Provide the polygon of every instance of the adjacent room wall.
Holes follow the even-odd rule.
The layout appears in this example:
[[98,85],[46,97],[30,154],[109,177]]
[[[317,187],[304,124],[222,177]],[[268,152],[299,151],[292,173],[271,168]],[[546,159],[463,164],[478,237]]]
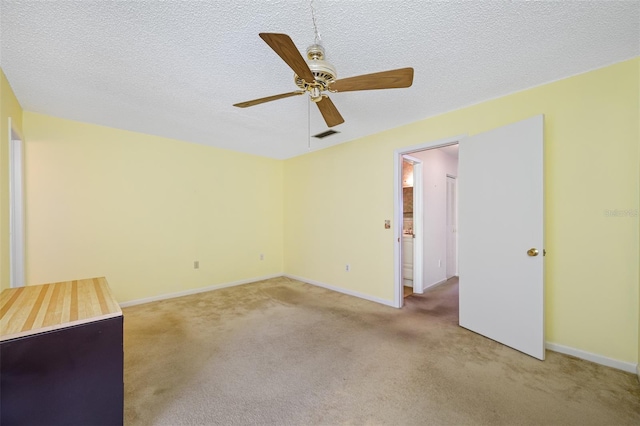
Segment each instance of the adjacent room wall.
[[447,240],[447,219],[446,215],[447,189],[447,175],[457,176],[457,159],[450,155],[438,149],[433,149],[410,154],[423,161],[423,235],[423,263],[424,267],[422,288],[425,289],[446,280]]
[[[119,303],[216,285],[280,274],[283,270],[282,252],[283,216],[282,161],[228,151],[210,147],[24,112],[24,125],[26,148],[26,184],[27,284],[35,284],[100,276],[106,277]],[[193,269],[196,259],[200,264],[199,269]]]
[[9,139],[10,130],[8,127],[8,119],[11,118],[13,131],[22,136],[22,108],[15,96],[11,87],[2,69],[0,67],[0,291],[10,286],[9,260],[10,256],[9,237],[9,227],[10,223],[9,218]]
[[[630,363],[638,361],[639,233],[637,215],[613,216],[608,211],[623,210],[637,213],[639,192],[639,57],[631,60],[455,111],[286,161],[284,174],[285,194],[285,271],[292,275],[392,302],[394,289],[394,230],[384,228],[384,220],[393,218],[394,150],[461,134],[477,134],[539,114],[545,115],[546,313],[546,337],[548,341]],[[345,263],[351,263],[351,272],[345,272]]]

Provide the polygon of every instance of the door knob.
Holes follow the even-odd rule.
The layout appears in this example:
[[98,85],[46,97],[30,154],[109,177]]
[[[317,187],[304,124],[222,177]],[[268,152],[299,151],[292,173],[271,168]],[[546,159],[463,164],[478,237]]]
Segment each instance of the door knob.
[[538,255],[539,253],[539,252],[536,248],[532,248],[527,251],[528,256],[534,257]]

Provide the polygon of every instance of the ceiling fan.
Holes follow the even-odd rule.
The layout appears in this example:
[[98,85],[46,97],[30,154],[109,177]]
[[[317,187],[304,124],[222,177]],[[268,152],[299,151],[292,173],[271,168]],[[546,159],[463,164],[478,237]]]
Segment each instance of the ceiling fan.
[[275,33],[260,33],[259,35],[289,66],[295,72],[294,81],[300,90],[271,96],[235,104],[236,107],[244,108],[280,99],[303,94],[308,92],[312,101],[317,105],[328,127],[332,127],[341,124],[344,120],[326,92],[336,93],[351,91],[398,88],[406,88],[412,85],[414,71],[413,68],[404,68],[356,76],[338,80],[335,67],[331,64],[324,60],[324,48],[319,44],[313,44],[307,48],[308,63],[304,59],[289,36],[285,34]]

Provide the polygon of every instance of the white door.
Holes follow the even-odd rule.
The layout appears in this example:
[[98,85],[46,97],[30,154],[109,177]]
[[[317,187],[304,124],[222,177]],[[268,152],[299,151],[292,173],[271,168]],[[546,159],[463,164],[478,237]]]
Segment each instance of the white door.
[[459,320],[461,326],[540,359],[545,358],[544,341],[543,209],[543,115],[532,118],[461,140],[459,147],[458,204],[459,294]]
[[446,197],[446,229],[447,233],[446,240],[446,278],[448,279],[457,275],[457,209],[456,178],[452,176],[447,176]]

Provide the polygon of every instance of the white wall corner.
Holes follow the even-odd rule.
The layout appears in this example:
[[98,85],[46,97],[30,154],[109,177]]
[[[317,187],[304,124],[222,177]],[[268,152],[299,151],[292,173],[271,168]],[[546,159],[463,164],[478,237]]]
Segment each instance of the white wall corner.
[[320,287],[337,292],[356,297],[377,303],[396,308],[399,306],[395,306],[393,301],[388,300],[379,298],[362,293],[341,288],[317,281],[289,274],[285,274],[283,276],[296,280]]
[[602,365],[614,368],[631,373],[637,373],[640,380],[640,369],[639,365],[606,357],[602,355],[592,353],[578,349],[550,342],[546,342],[546,348],[552,351],[572,356]]

